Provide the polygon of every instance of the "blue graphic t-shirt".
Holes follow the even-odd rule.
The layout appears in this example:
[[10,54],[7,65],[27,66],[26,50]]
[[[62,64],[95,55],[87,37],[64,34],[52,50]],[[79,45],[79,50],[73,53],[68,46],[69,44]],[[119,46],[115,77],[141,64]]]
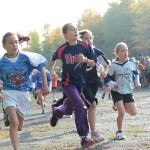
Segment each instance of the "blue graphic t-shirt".
[[31,83],[29,76],[32,70],[34,69],[41,70],[47,63],[46,59],[41,55],[36,53],[26,52],[18,52],[18,54],[17,58],[15,62],[11,61],[11,59],[6,57],[6,55],[0,58],[0,80],[4,81],[3,82],[3,90],[12,90],[27,91],[30,89]]

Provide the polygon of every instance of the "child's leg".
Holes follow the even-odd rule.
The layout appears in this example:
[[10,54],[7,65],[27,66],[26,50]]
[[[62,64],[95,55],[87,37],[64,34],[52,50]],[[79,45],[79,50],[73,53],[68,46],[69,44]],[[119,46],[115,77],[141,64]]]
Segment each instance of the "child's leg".
[[96,128],[95,123],[96,125],[96,102],[94,101],[91,105],[88,110],[88,120],[90,127],[91,131],[95,130]]
[[55,97],[56,91],[56,87],[52,87],[53,97],[54,99]]
[[125,103],[125,106],[126,112],[132,116],[135,116],[137,113],[137,107],[135,103],[136,102],[132,102],[128,103]]
[[38,100],[40,104],[42,110],[42,114],[44,114],[44,100],[41,92],[38,92]]
[[3,107],[3,99],[2,102],[2,107],[4,118],[4,123],[7,128],[10,124],[8,117],[8,116],[5,111]]
[[18,129],[18,131],[21,131],[23,126],[24,121],[24,117],[23,119],[19,114],[17,114],[19,122]]
[[80,137],[81,136],[87,136],[89,131],[89,129],[87,117],[87,108],[86,108],[84,103],[76,87],[74,86],[66,86],[68,87],[64,87],[63,89],[68,99],[68,101],[70,101],[73,107],[73,109],[75,113],[75,120],[77,131]]
[[122,131],[123,120],[124,118],[125,113],[125,109],[124,106],[123,101],[117,101],[115,104],[115,105],[117,108],[118,112],[117,123],[118,131]]
[[12,107],[7,107],[5,110],[9,118],[10,123],[10,127],[9,131],[11,142],[13,146],[14,150],[19,150],[19,141],[18,132],[19,122],[15,107],[11,106]]

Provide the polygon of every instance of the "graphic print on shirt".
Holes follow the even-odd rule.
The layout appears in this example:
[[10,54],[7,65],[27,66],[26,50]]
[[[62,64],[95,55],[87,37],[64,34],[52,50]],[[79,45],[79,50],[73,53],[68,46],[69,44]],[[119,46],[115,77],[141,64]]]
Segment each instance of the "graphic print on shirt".
[[66,64],[75,64],[73,63],[78,62],[78,55],[73,56],[70,54],[65,54]]
[[128,67],[124,66],[123,67],[122,69],[122,65],[120,69],[118,67],[118,70],[115,76],[116,76],[116,80],[119,82],[120,86],[123,86],[124,87],[126,81],[129,85],[132,84],[132,72]]
[[14,72],[8,73],[7,78],[11,83],[10,82],[11,86],[16,87],[17,85],[17,88],[21,88],[24,84],[27,84],[24,79],[25,79],[25,73],[24,73],[20,71],[16,71],[18,72]]

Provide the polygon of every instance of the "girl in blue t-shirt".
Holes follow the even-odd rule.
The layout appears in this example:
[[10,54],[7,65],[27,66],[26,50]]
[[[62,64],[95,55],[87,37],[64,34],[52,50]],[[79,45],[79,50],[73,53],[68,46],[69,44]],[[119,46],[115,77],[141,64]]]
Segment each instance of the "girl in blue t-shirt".
[[9,130],[11,142],[15,150],[19,150],[19,140],[18,131],[21,131],[22,127],[23,127],[24,117],[29,113],[31,100],[30,97],[30,92],[29,92],[31,84],[29,76],[32,70],[35,69],[39,70],[42,74],[43,84],[41,92],[44,96],[45,95],[49,94],[46,77],[45,68],[46,67],[44,67],[47,63],[46,59],[41,55],[39,54],[28,52],[20,52],[19,47],[18,49],[19,44],[17,35],[11,32],[8,32],[3,36],[2,41],[3,47],[6,51],[6,52],[0,59],[0,79],[3,83],[2,92],[1,91],[3,102],[3,107],[8,116],[10,123],[10,130]]

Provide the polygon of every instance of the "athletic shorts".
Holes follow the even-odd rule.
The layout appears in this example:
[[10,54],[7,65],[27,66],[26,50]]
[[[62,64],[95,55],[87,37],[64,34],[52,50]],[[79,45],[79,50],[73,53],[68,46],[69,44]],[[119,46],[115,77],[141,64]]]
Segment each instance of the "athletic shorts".
[[6,109],[6,108],[11,106],[15,107],[18,114],[23,118],[29,113],[30,109],[31,102],[30,93],[29,91],[23,91],[7,90],[2,90],[3,106],[4,109]]
[[98,89],[98,84],[92,84],[88,85],[85,85],[87,86],[83,89],[83,93],[84,97],[83,95],[85,104],[87,107],[88,109],[95,100],[96,104],[98,103],[98,99],[96,98],[95,97],[96,94]]
[[127,94],[120,94],[120,93],[116,91],[112,91],[111,89],[111,93],[114,104],[115,104],[115,102],[123,100],[124,105],[126,103],[134,102],[134,98],[132,94],[133,93]]

